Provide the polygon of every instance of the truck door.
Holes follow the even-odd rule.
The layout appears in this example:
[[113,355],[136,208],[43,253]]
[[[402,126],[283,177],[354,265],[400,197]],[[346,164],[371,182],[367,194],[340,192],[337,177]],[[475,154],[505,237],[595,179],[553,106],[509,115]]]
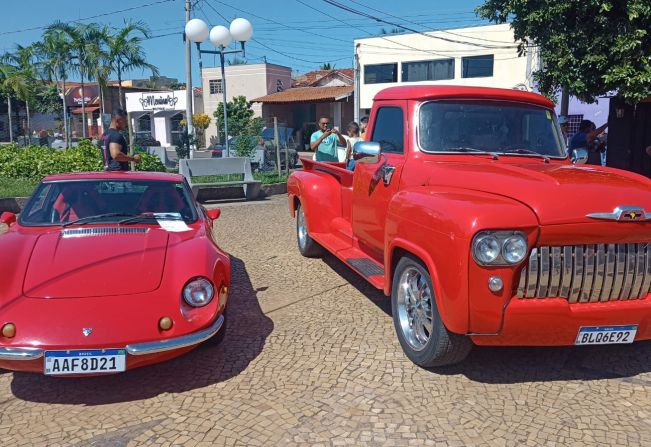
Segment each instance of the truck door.
[[405,149],[407,145],[407,101],[391,101],[382,103],[373,113],[368,131],[371,137],[366,140],[380,143],[381,152],[378,163],[358,163],[355,168],[353,183],[352,212],[352,229],[361,249],[379,262],[383,264],[384,236],[388,205],[392,197],[399,189],[401,174],[405,159]]

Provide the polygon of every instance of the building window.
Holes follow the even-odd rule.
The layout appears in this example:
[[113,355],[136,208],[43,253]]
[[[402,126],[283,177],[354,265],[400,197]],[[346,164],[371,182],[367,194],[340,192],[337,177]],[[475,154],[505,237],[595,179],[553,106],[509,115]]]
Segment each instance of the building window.
[[430,81],[454,79],[454,59],[442,59],[436,60],[410,62],[404,62],[402,65],[402,81],[405,82]]
[[213,80],[209,80],[209,93],[212,94],[216,94],[223,93],[222,84],[222,80],[220,79],[211,79]]
[[373,133],[371,141],[380,143],[382,152],[403,153],[404,149],[404,117],[403,110],[399,107],[379,107],[373,128]]
[[145,131],[150,132],[151,130],[151,117],[149,114],[145,114],[138,118],[138,131],[143,132]]
[[568,137],[571,138],[574,134],[578,133],[580,124],[583,119],[584,119],[584,115],[582,114],[578,114],[580,115],[568,115],[569,124],[568,131]]
[[397,63],[387,64],[364,65],[364,84],[390,83],[394,83],[397,82]]
[[481,55],[483,56],[462,57],[462,78],[493,77],[494,55]]

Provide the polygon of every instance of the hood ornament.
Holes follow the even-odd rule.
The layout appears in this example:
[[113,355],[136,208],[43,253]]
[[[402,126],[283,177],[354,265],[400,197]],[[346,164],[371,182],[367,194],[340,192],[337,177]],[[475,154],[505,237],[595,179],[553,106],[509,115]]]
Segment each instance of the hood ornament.
[[620,222],[634,222],[647,221],[651,220],[651,215],[647,215],[644,209],[636,206],[617,206],[612,213],[594,213],[586,215],[587,218],[606,220],[612,220]]
[[93,328],[83,328],[82,331],[83,335],[87,337],[92,334],[93,330]]

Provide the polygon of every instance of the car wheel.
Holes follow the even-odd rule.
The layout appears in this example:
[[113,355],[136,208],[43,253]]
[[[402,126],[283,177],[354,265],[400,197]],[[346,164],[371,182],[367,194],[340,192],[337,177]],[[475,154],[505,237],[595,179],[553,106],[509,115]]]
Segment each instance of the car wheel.
[[442,321],[437,308],[434,292],[430,275],[421,262],[410,256],[405,256],[399,261],[394,274],[391,300],[394,324],[400,344],[407,357],[416,364],[423,367],[431,367],[451,365],[458,363],[465,359],[472,348],[472,341],[466,336],[453,333],[447,330]]
[[203,344],[208,347],[215,346],[219,345],[223,340],[226,334],[226,331],[228,319],[226,309],[225,309],[222,314],[224,318],[224,321],[219,331],[215,335],[204,342]]
[[297,240],[299,251],[304,257],[315,258],[323,255],[323,248],[311,238],[308,232],[306,219],[300,202],[297,208],[296,230],[297,228]]

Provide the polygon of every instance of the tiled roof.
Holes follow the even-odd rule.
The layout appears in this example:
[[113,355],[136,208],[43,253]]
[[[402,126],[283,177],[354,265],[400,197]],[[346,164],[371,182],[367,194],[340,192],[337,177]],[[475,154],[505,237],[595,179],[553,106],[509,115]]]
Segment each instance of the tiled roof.
[[314,87],[292,88],[284,91],[253,99],[252,102],[275,104],[290,103],[319,102],[330,102],[345,98],[353,94],[354,86],[336,86],[334,87]]
[[349,68],[345,69],[325,70],[317,70],[306,73],[300,76],[295,79],[292,85],[294,87],[305,87],[312,86],[322,79],[334,73],[337,73],[349,78],[352,81],[354,78],[354,70]]

